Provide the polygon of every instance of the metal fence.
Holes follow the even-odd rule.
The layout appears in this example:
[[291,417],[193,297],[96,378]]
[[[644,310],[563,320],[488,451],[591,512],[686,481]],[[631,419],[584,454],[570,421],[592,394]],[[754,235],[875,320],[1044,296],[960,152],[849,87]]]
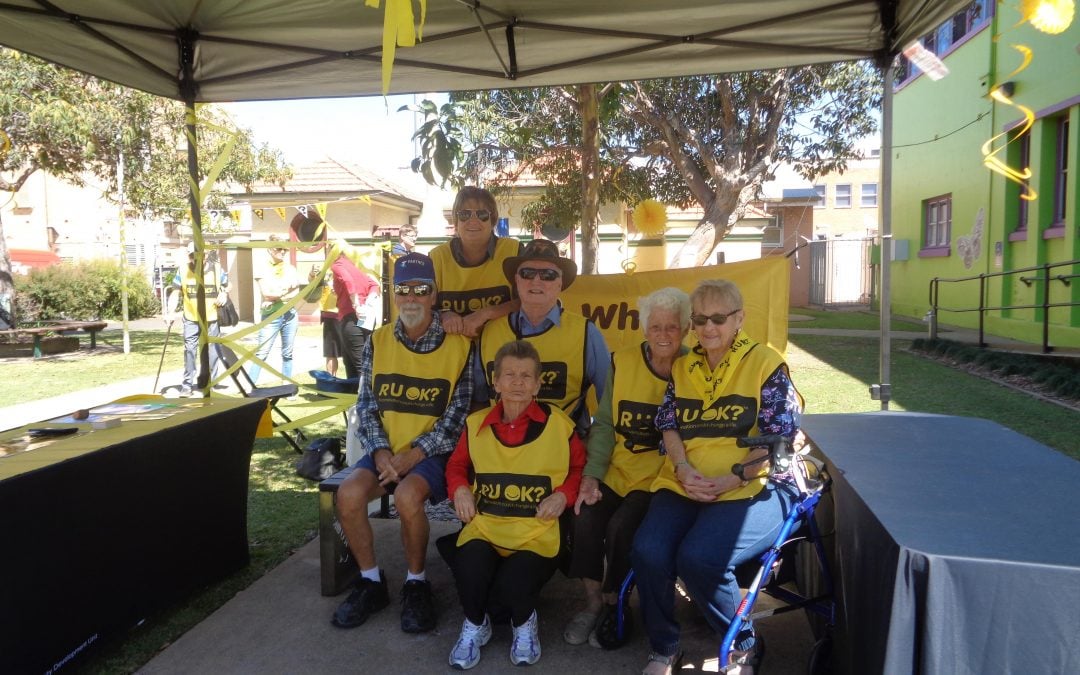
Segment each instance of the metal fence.
[[872,296],[872,276],[871,253],[872,238],[862,239],[840,239],[816,240],[808,242],[810,253],[810,276],[809,301],[811,305],[823,307],[860,306],[870,306]]

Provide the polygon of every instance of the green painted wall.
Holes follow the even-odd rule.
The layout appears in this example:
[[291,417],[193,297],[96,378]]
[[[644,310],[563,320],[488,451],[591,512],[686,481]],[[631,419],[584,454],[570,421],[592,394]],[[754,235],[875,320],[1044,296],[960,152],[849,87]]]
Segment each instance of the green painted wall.
[[[1017,10],[998,4],[998,17],[943,58],[951,73],[937,83],[922,75],[900,87],[894,99],[892,230],[896,239],[909,240],[909,259],[892,263],[894,312],[921,318],[929,308],[929,283],[932,278],[960,278],[1080,259],[1080,237],[1077,230],[1077,202],[1080,198],[1080,51],[1080,20],[1059,36],[1046,35],[1018,22]],[[982,166],[981,145],[1023,117],[1016,108],[990,100],[989,87],[1007,80],[1015,83],[1014,102],[1028,107],[1039,117],[1030,133],[1032,182],[1040,197],[1030,204],[1026,239],[1016,233],[1020,188]],[[1016,276],[986,279],[986,306],[1041,305],[1034,309],[991,310],[985,314],[987,332],[1041,343],[1044,295],[1043,284],[1026,285]],[[924,244],[924,200],[946,194],[952,195],[952,223],[949,254],[944,257],[919,257]],[[1065,114],[1070,121],[1067,204],[1063,227],[1052,228],[1057,122]],[[1080,307],[1050,309],[1050,344],[1080,347]],[[979,306],[979,282],[940,285],[939,306],[957,309]],[[1067,286],[1057,280],[1050,285],[1049,302],[1080,302],[1079,277]],[[978,312],[940,312],[940,322],[977,328]],[[1019,165],[1019,143],[1011,143],[1001,155],[1013,166]],[[1025,45],[1032,50],[1031,64],[1015,75],[1023,57],[1013,44]],[[1076,266],[1053,269],[1051,275],[1080,273]],[[965,263],[964,249],[975,252]],[[1001,35],[997,41],[990,39],[996,30]],[[975,223],[983,222],[980,238]]]

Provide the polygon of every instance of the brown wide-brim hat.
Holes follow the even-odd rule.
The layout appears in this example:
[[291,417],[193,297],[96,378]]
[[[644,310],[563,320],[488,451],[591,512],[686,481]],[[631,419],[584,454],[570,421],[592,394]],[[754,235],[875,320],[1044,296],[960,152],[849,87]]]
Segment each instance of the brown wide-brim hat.
[[515,278],[518,270],[521,265],[530,261],[542,261],[555,264],[561,271],[562,290],[568,288],[577,277],[577,267],[575,261],[560,256],[557,244],[545,239],[537,239],[527,243],[521,255],[508,258],[503,262],[503,273],[510,283],[512,289],[516,288]]

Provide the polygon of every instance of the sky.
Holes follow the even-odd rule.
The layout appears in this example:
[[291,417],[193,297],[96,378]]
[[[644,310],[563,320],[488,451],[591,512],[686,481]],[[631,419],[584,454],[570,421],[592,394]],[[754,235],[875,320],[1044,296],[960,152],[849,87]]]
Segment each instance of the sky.
[[[297,165],[326,156],[347,160],[375,169],[408,171],[409,164],[416,155],[411,137],[414,131],[414,115],[408,112],[397,112],[400,107],[415,102],[412,94],[402,96],[242,102],[222,104],[239,126],[251,128],[258,143],[266,142],[282,151],[290,164]],[[418,101],[438,95],[416,95]]]

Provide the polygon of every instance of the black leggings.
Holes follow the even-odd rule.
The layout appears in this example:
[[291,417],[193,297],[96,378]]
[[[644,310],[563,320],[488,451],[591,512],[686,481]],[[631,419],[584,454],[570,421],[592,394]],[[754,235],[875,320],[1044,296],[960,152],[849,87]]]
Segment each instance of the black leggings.
[[482,623],[490,605],[510,609],[513,626],[520,626],[528,620],[536,607],[539,593],[544,584],[551,578],[556,568],[556,559],[544,557],[530,551],[518,551],[504,557],[488,542],[481,540],[472,540],[457,548],[454,567],[459,596],[466,618],[471,622],[478,625]]
[[[630,552],[635,533],[647,510],[653,493],[637,490],[629,492],[625,497],[621,497],[601,481],[600,486],[602,497],[596,504],[590,506],[583,503],[580,514],[573,516],[573,550],[567,577],[602,581],[602,593],[617,593],[630,568]],[[607,561],[607,574],[603,573],[605,557]]]

